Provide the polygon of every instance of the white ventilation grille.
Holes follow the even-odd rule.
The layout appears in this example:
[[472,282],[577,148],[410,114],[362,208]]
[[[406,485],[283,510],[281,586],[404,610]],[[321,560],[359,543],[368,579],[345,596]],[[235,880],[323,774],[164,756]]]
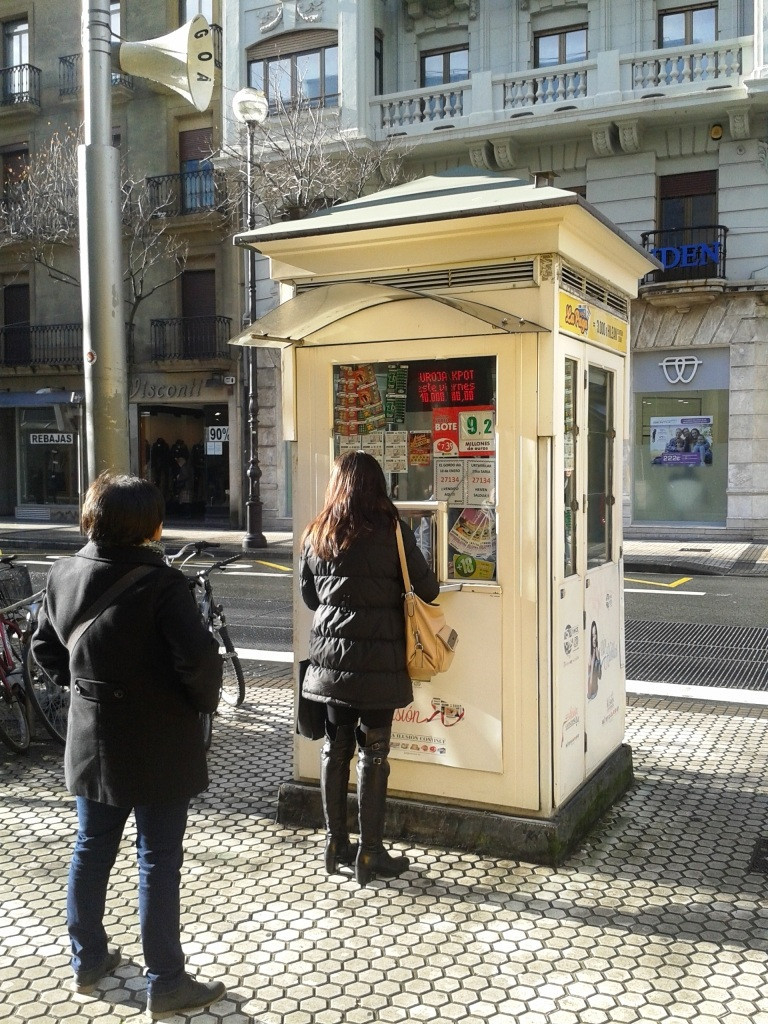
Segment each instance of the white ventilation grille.
[[536,284],[535,272],[536,268],[535,260],[531,259],[504,263],[476,266],[444,268],[438,270],[386,275],[372,275],[349,279],[309,281],[297,283],[297,293],[335,283],[367,283],[412,289],[439,289],[494,284],[505,284],[509,286]]
[[560,277],[562,285],[575,294],[605,308],[625,320],[629,320],[629,302],[627,298],[618,293],[612,291],[603,284],[596,280],[588,277],[567,264],[562,264]]

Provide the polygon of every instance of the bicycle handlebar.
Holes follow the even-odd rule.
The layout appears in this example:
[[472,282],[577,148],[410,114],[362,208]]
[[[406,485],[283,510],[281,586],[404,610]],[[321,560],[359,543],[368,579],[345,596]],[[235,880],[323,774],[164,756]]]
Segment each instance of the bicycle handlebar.
[[40,591],[4,608],[0,609],[0,616],[4,616],[21,608],[26,608],[41,600],[45,594],[45,589]]
[[220,547],[219,543],[203,540],[188,543],[182,547],[179,551],[174,554],[167,554],[166,557],[168,561],[172,563],[184,557],[191,556],[192,553],[200,554],[207,550]]
[[218,570],[222,570],[229,564],[242,558],[244,554],[238,553],[223,560],[198,570],[195,574],[197,578],[201,579],[206,578],[213,572]]

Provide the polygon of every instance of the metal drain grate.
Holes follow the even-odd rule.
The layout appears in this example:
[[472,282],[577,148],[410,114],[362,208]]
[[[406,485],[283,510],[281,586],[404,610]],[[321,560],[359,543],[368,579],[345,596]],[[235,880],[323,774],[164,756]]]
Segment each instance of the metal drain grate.
[[716,686],[768,692],[768,628],[744,627],[689,623],[648,622],[630,619],[626,623],[626,673],[628,678],[684,685]]
[[757,840],[748,868],[748,873],[757,873],[768,874],[768,837],[762,837]]

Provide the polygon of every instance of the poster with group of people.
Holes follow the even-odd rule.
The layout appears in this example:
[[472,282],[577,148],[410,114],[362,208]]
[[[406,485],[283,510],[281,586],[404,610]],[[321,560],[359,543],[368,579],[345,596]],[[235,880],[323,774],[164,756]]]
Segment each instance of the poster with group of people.
[[683,466],[712,465],[713,459],[713,417],[703,415],[682,417],[650,417],[650,450],[652,465]]

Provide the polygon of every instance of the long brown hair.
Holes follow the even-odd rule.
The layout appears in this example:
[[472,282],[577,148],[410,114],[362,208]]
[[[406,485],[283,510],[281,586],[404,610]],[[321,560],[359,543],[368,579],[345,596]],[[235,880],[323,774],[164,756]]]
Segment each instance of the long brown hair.
[[362,535],[372,531],[383,517],[395,523],[399,513],[387,494],[385,477],[380,465],[370,454],[360,451],[349,451],[338,456],[334,463],[325,496],[324,507],[304,531],[302,542],[308,540],[315,554],[324,559],[334,558]]

